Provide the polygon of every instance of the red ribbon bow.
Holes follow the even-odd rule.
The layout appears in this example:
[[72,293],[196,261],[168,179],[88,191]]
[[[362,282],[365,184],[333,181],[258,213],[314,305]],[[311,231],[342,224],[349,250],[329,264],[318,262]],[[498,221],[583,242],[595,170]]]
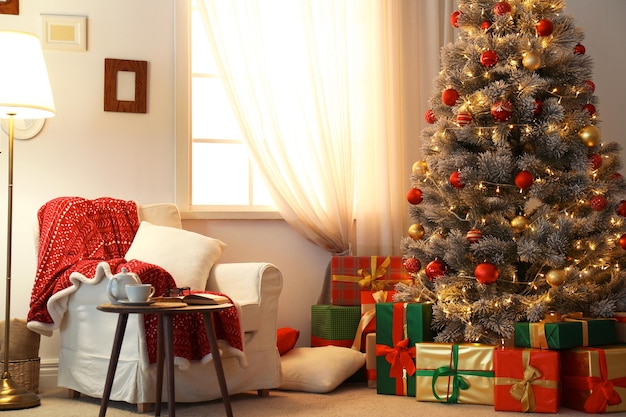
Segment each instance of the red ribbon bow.
[[[607,405],[616,405],[622,402],[621,398],[614,388],[614,383],[611,381],[600,381],[599,383],[595,384],[589,397],[584,406],[586,413],[603,413],[606,409]],[[625,378],[619,378],[625,380]]]
[[415,347],[408,348],[409,341],[408,337],[396,343],[393,348],[385,345],[377,345],[376,350],[377,356],[385,355],[385,360],[391,364],[389,376],[395,378],[403,378],[403,370],[406,370],[408,377],[414,374],[416,369],[415,362]]
[[615,391],[615,387],[626,387],[626,377],[608,379],[608,372],[606,358],[604,350],[597,348],[592,348],[588,347],[587,349],[597,352],[599,357],[600,376],[581,377],[577,376],[567,376],[565,380],[568,387],[579,390],[590,390],[591,392],[584,405],[584,411],[588,413],[605,413],[607,405],[616,405],[622,402],[620,395]]

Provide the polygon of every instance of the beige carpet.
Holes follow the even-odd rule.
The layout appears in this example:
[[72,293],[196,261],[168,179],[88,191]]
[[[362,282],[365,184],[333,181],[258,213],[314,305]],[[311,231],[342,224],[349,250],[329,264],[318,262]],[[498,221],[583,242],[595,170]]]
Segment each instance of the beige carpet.
[[[287,416],[308,417],[374,417],[405,416],[444,417],[460,416],[467,417],[500,417],[529,415],[521,413],[495,412],[492,406],[456,404],[452,405],[418,402],[414,398],[385,395],[377,395],[375,389],[368,389],[363,383],[346,383],[329,394],[316,394],[281,391],[272,391],[269,397],[259,397],[254,393],[232,396],[232,409],[235,417],[283,417]],[[42,416],[83,417],[98,416],[99,400],[89,398],[67,399],[65,390],[55,389],[40,393],[41,406],[29,409],[12,411],[5,413],[0,412],[0,417],[4,415],[15,417],[37,417]],[[183,417],[225,416],[222,401],[214,401],[206,403],[177,404],[176,416]],[[138,416],[135,406],[125,403],[111,402],[106,417],[117,417]],[[562,408],[557,416],[582,416],[587,414]],[[161,415],[167,416],[167,407],[165,403]]]

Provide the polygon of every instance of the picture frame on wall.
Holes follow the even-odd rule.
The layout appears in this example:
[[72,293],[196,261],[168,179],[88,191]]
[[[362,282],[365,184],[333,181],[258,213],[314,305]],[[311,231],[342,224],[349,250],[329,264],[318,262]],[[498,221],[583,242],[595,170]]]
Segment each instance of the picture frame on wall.
[[44,49],[76,51],[87,51],[87,16],[42,15],[42,33],[41,42]]
[[19,0],[0,0],[0,14],[6,14],[19,15]]
[[104,111],[113,112],[140,113],[147,113],[148,61],[105,58],[105,64],[104,95]]

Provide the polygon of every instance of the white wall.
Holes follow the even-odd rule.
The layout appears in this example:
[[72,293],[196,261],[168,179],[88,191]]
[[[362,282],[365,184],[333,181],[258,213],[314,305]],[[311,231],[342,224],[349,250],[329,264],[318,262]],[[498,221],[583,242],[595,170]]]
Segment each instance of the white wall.
[[[622,112],[623,102],[626,95],[626,83],[623,78],[626,73],[626,29],[623,23],[623,19],[626,14],[626,2],[622,0],[603,0],[599,1],[579,0],[567,0],[566,13],[574,17],[577,26],[584,30],[585,36],[583,44],[586,48],[586,54],[593,59],[593,80],[596,85],[596,94],[599,99],[598,111],[603,141],[612,141],[620,143],[624,149],[622,153],[626,153],[626,135],[620,121],[624,116]],[[620,171],[626,176],[626,166]],[[622,157],[623,165],[626,165],[626,157]]]
[[[12,317],[26,317],[36,266],[32,234],[37,209],[48,200],[61,195],[78,195],[91,198],[109,196],[149,203],[175,201],[174,178],[174,0],[106,0],[30,0],[21,2],[20,16],[0,15],[0,29],[26,31],[41,35],[41,14],[83,15],[88,17],[88,52],[44,50],[57,110],[57,117],[47,120],[42,132],[32,140],[18,141],[15,146]],[[299,344],[309,344],[310,305],[316,302],[330,255],[301,237],[282,221],[232,221],[185,221],[185,227],[219,238],[229,244],[221,261],[268,261],[276,264],[283,272],[285,283],[281,301],[279,325],[297,328],[303,332]],[[104,58],[148,60],[149,81],[147,114],[103,112]],[[58,337],[43,337],[40,354],[43,361],[58,357]],[[6,184],[6,152],[0,154],[0,184]],[[0,186],[0,218],[5,216],[6,194]],[[0,135],[0,150],[6,150],[6,134]],[[3,220],[0,224],[0,243],[5,241]],[[4,279],[4,250],[0,248],[2,275]],[[1,295],[4,301],[4,282]]]
[[[36,265],[32,239],[32,225],[38,208],[49,199],[63,195],[79,195],[92,198],[106,195],[148,203],[174,201],[174,0],[27,0],[22,0],[20,16],[0,15],[0,29],[24,30],[40,35],[41,14],[83,15],[88,17],[88,52],[44,51],[57,107],[57,117],[48,120],[42,132],[34,139],[15,143],[14,222],[12,317],[26,317]],[[189,220],[184,222],[186,228],[222,239],[229,245],[222,258],[224,262],[265,260],[275,263],[283,272],[285,280],[278,325],[294,327],[302,331],[299,345],[308,345],[310,335],[310,305],[317,301],[330,255],[302,238],[282,221],[209,221]],[[622,0],[569,0],[566,12],[574,16],[587,35],[587,53],[594,58],[597,90],[603,138],[626,144],[620,123],[622,102],[626,92],[623,76],[626,72],[626,29],[619,20],[626,15],[626,3]],[[112,113],[103,111],[103,78],[105,58],[144,60],[149,62],[148,114]],[[42,361],[57,357],[57,338],[43,337],[41,351]],[[1,134],[0,142],[0,184],[6,184],[6,134]],[[0,190],[0,218],[5,216],[5,194]],[[0,242],[5,242],[4,226],[0,226]],[[4,268],[4,250],[0,250],[0,267]],[[407,147],[416,147],[415,138],[410,137]],[[7,58],[2,56],[2,65],[7,65]],[[0,295],[4,301],[4,284]]]

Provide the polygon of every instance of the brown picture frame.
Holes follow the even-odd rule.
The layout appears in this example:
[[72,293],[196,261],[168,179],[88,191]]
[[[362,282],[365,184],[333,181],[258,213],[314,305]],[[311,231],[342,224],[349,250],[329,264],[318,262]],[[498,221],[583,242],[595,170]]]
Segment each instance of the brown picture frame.
[[[104,88],[104,110],[113,112],[147,113],[147,86],[148,68],[147,61],[128,60],[105,58],[105,65]],[[135,72],[134,95],[134,101],[122,100],[118,100],[117,93],[118,89],[117,80],[119,71]]]
[[19,15],[19,0],[3,0],[5,1],[0,1],[0,14],[6,14]]

